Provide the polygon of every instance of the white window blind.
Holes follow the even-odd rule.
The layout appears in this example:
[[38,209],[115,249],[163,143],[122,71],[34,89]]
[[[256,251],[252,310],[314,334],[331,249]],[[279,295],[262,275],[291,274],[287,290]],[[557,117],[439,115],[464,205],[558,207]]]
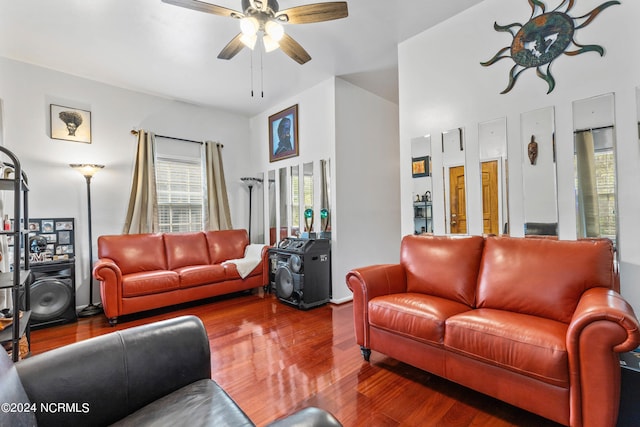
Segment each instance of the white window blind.
[[205,190],[202,153],[201,145],[192,143],[171,141],[157,136],[156,141],[156,182],[158,201],[160,232],[178,232],[199,231],[203,229]]

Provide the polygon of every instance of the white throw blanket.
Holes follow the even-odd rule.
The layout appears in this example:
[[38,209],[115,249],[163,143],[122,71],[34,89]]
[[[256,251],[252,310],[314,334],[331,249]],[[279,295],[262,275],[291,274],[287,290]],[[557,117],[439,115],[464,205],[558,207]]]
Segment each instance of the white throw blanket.
[[267,245],[261,244],[249,244],[245,250],[244,258],[234,259],[225,261],[221,264],[226,264],[228,263],[235,264],[239,274],[243,279],[248,276],[250,272],[254,270],[261,261],[262,257],[261,256],[263,248]]

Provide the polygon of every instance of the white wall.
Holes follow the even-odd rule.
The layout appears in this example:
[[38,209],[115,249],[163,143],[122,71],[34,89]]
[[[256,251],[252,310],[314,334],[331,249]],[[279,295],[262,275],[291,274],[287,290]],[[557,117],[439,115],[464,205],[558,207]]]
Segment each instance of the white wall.
[[[67,165],[71,163],[99,163],[107,166],[93,178],[91,186],[94,245],[98,235],[121,234],[128,202],[137,138],[130,134],[131,129],[145,129],[158,134],[196,140],[214,140],[225,144],[223,155],[234,227],[246,227],[242,220],[248,201],[239,178],[247,174],[245,159],[249,140],[248,118],[220,111],[130,91],[0,57],[0,97],[3,101],[5,146],[17,155],[29,177],[30,189],[29,195],[30,217],[76,217],[77,303],[80,307],[88,303],[88,280],[89,276],[86,191],[85,179]],[[87,144],[49,139],[49,107],[51,103],[88,110],[92,113],[93,143]],[[100,293],[94,288],[94,299]]]
[[398,106],[340,79],[336,79],[336,138],[335,157],[336,207],[335,212],[336,224],[332,256],[333,296],[336,301],[343,301],[351,298],[351,293],[346,286],[345,277],[348,271],[354,268],[375,264],[398,262],[400,249],[400,217],[399,178],[398,171],[400,167],[398,144]]
[[[507,117],[509,168],[509,211],[512,235],[522,235],[524,224],[522,178],[522,142],[520,136],[520,114],[549,106],[554,106],[556,135],[559,229],[560,239],[575,239],[576,231],[573,173],[573,144],[572,101],[608,93],[615,93],[619,212],[619,222],[622,293],[640,314],[640,221],[640,199],[637,192],[637,184],[640,180],[640,156],[637,131],[635,88],[640,85],[640,56],[633,54],[640,46],[640,28],[635,24],[640,12],[640,2],[627,2],[604,10],[589,26],[577,30],[575,37],[580,44],[598,44],[604,46],[606,53],[604,57],[592,52],[571,57],[563,55],[556,59],[550,69],[557,82],[554,91],[547,95],[547,83],[538,77],[533,69],[524,71],[509,94],[499,94],[507,86],[509,69],[515,64],[508,58],[488,67],[481,66],[480,62],[490,59],[501,48],[510,45],[512,38],[509,33],[494,31],[493,24],[525,23],[531,15],[531,9],[527,1],[486,0],[476,6],[437,26],[401,44],[399,49],[400,117],[400,154],[402,162],[411,157],[410,142],[413,137],[426,134],[439,135],[442,131],[457,127],[465,127],[468,169],[471,174],[478,164],[477,123],[501,117]],[[402,234],[412,233],[411,178],[409,167],[401,169]],[[480,185],[468,187],[469,215],[478,215],[481,210]],[[572,17],[584,15],[603,2],[596,0],[582,0],[569,13]],[[434,176],[434,200],[443,200],[441,177]],[[434,207],[434,220],[444,225],[443,210]],[[469,221],[471,234],[479,234],[481,221]]]
[[[330,159],[331,173],[332,273],[333,301],[338,303],[350,300],[352,296],[345,283],[345,275],[350,269],[379,262],[397,262],[399,257],[398,140],[398,111],[396,105],[340,79],[331,78],[252,118],[250,126],[255,174],[261,171],[266,177],[268,171],[314,161],[314,177],[316,181],[315,200],[319,202],[319,159]],[[298,103],[300,156],[270,163],[268,155],[268,116]],[[315,228],[319,231],[320,221],[316,211]],[[268,212],[269,207],[265,205],[264,212]],[[264,218],[266,228],[269,224]]]

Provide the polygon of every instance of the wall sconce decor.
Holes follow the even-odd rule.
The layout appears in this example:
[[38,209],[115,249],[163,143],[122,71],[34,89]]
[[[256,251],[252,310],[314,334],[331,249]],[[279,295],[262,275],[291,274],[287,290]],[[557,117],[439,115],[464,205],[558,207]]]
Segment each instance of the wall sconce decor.
[[519,75],[528,68],[535,68],[538,76],[547,82],[549,94],[555,87],[555,80],[550,71],[550,66],[555,59],[562,54],[572,56],[593,51],[603,56],[605,51],[601,45],[582,45],[576,42],[574,38],[577,29],[586,27],[603,10],[614,5],[619,5],[620,1],[607,1],[583,16],[577,17],[570,17],[569,13],[576,1],[562,1],[560,5],[550,12],[546,12],[546,6],[541,0],[527,0],[532,8],[532,14],[529,20],[525,24],[515,23],[503,26],[494,22],[494,29],[499,32],[508,32],[512,34],[513,38],[511,45],[500,49],[494,57],[485,62],[481,62],[481,66],[489,66],[502,59],[511,58],[515,64],[510,72],[508,86],[500,93],[505,94],[513,88]]

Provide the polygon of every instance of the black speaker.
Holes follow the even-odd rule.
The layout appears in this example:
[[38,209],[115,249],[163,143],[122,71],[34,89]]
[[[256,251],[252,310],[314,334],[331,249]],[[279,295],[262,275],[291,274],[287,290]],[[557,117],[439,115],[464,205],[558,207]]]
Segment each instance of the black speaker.
[[[31,273],[30,288],[30,307],[31,311],[30,324],[32,329],[37,329],[76,321],[75,294],[75,270],[73,261],[64,261],[66,262],[34,264],[30,266]],[[26,295],[22,291],[21,298],[21,308],[24,309],[26,305]]]
[[280,301],[304,310],[325,304],[331,299],[330,241],[326,239],[297,239],[289,238],[281,241],[277,248],[270,248],[269,253],[271,269],[272,284]]

